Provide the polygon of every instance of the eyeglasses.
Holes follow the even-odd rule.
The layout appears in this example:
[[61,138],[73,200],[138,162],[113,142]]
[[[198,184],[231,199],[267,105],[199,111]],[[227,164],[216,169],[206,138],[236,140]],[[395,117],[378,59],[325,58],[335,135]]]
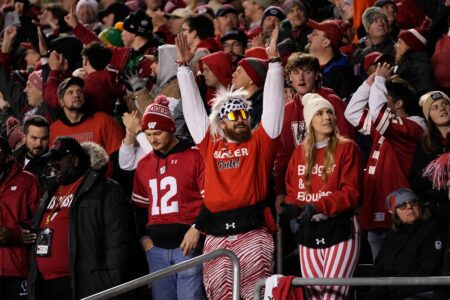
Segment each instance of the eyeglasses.
[[230,121],[236,121],[240,115],[243,120],[247,120],[248,118],[248,112],[245,110],[241,109],[239,110],[233,111],[226,114],[226,118]]
[[415,207],[419,205],[419,202],[415,200],[413,201],[408,201],[404,202],[396,207],[397,208],[401,210],[405,210],[408,206],[408,203],[411,207]]

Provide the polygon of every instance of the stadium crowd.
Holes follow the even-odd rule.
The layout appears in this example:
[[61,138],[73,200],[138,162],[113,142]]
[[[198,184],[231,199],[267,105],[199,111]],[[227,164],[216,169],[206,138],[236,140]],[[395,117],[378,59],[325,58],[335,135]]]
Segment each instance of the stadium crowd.
[[[282,255],[284,274],[310,278],[353,277],[359,263],[373,264],[369,276],[450,276],[450,0],[11,0],[0,1],[0,299],[79,299],[200,255],[224,248],[235,252],[241,266],[240,299],[252,299],[256,282],[268,278],[263,299],[347,299],[351,295],[349,286],[311,286],[291,288],[289,276],[275,276],[275,255]],[[223,256],[154,282],[144,288],[121,295],[118,299],[232,299],[231,261]],[[361,293],[367,299],[449,299],[450,287],[373,286]],[[276,253],[275,234],[281,229],[283,253]]]

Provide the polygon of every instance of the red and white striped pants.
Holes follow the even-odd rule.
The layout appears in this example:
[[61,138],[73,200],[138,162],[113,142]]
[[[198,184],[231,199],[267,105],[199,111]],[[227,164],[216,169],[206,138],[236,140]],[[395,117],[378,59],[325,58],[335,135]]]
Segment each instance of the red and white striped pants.
[[[239,259],[241,272],[241,299],[247,300],[253,298],[254,287],[258,281],[272,275],[274,262],[273,258],[274,248],[274,244],[272,236],[268,233],[266,229],[261,228],[233,236],[227,237],[219,237],[207,235],[204,247],[204,253],[209,253],[215,250],[224,248],[233,251]],[[206,292],[208,299],[213,300],[223,300],[232,299],[232,266],[230,260],[226,257],[222,257],[206,262],[203,266],[203,279]]]
[[[357,218],[353,216],[353,238],[342,242],[327,248],[320,249],[310,248],[300,245],[299,244],[300,265],[302,274],[304,278],[345,278],[352,277],[358,260],[360,249],[360,228]],[[307,286],[305,289],[308,299],[320,299],[324,300],[333,299],[345,299],[349,290],[349,286]]]

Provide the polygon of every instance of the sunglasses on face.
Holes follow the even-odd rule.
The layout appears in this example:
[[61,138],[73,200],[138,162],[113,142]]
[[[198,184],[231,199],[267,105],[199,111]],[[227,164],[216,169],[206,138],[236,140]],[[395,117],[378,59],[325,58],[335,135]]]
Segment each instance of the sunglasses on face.
[[404,202],[396,207],[397,208],[401,210],[405,210],[408,206],[408,204],[412,207],[418,206],[419,202],[415,200],[413,201],[408,201]]
[[243,119],[241,120],[247,120],[248,118],[248,112],[245,110],[241,109],[239,110],[233,111],[226,114],[226,118],[230,121],[234,121],[238,120],[239,116]]

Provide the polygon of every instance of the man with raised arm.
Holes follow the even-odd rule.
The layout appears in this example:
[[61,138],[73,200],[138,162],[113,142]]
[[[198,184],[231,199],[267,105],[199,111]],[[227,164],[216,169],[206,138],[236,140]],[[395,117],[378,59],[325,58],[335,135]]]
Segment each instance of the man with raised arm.
[[[256,282],[272,274],[274,244],[269,229],[274,230],[275,224],[265,201],[268,195],[268,182],[281,130],[284,111],[283,106],[283,71],[276,49],[278,29],[273,31],[270,45],[266,51],[270,60],[263,98],[263,112],[260,126],[252,132],[249,123],[249,105],[245,98],[245,92],[241,90],[232,92],[222,90],[216,95],[211,114],[208,118],[192,73],[187,66],[191,56],[184,37],[180,35],[176,38],[178,65],[178,77],[183,104],[183,110],[189,130],[205,161],[205,196],[201,211],[191,228],[186,235],[195,239],[200,231],[206,234],[204,253],[208,253],[221,248],[232,250],[239,258],[241,270],[241,299],[252,299],[253,291]],[[226,257],[204,263],[204,282],[208,299],[230,299],[232,279],[230,269],[230,262]]]

